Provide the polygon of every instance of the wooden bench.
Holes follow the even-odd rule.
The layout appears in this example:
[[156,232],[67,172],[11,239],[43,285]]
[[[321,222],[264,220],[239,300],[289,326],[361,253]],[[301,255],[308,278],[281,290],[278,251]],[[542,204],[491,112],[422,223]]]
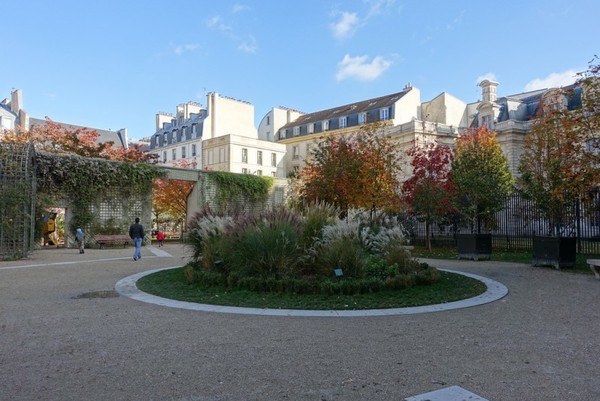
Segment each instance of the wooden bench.
[[124,247],[131,243],[131,238],[127,235],[96,235],[94,238],[95,241],[99,246],[101,250],[105,245],[110,245],[114,246],[121,245]]
[[594,274],[596,278],[596,279],[600,279],[600,259],[589,259],[588,258],[587,263]]

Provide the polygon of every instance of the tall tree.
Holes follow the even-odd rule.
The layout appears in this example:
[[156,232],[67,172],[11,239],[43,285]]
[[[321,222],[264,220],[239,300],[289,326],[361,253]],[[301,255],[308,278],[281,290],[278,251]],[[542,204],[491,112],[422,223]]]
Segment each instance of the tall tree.
[[344,212],[351,207],[357,207],[369,209],[396,209],[399,204],[399,179],[402,157],[398,145],[384,136],[384,126],[377,124],[373,124],[361,128],[357,133],[345,136],[339,135],[327,137],[314,148],[304,168],[299,174],[300,182],[298,195],[304,203],[323,201],[334,205]]
[[435,143],[430,143],[423,146],[415,146],[406,153],[412,158],[411,165],[413,169],[412,175],[402,186],[404,199],[418,219],[425,222],[426,232],[426,248],[431,251],[431,225],[445,217],[453,210],[452,199],[454,192],[454,186],[450,178],[452,155],[452,151],[449,147]]
[[485,126],[476,130],[470,130],[462,134],[457,140],[452,167],[452,181],[456,190],[456,207],[470,223],[471,230],[480,233],[483,227],[493,227],[495,223],[494,214],[503,208],[507,195],[513,190],[514,180],[509,169],[507,160],[503,153],[494,133]]
[[559,95],[565,98],[572,96],[575,89],[581,88],[581,107],[571,109],[559,99],[553,99],[555,104],[540,104],[538,115],[526,140],[519,168],[521,174],[519,186],[525,196],[533,200],[543,213],[548,223],[548,235],[559,235],[561,227],[565,224],[563,210],[565,204],[586,196],[600,185],[600,171],[598,167],[600,162],[599,140],[600,130],[600,64],[593,64],[598,60],[596,56],[590,63],[588,70],[580,73],[574,89],[559,91]]

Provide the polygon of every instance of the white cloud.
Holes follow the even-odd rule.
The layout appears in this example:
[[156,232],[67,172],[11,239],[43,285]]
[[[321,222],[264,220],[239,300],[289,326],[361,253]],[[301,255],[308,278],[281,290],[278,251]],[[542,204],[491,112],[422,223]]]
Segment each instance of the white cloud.
[[369,8],[367,15],[368,18],[374,16],[385,13],[388,13],[391,8],[395,4],[396,0],[362,0],[367,4]]
[[225,23],[221,16],[216,15],[218,16],[214,16],[207,20],[206,25],[207,27],[212,29],[216,29],[223,32],[227,32],[231,31],[231,27]]
[[572,84],[576,81],[577,78],[576,75],[579,70],[571,69],[564,72],[552,73],[547,76],[543,78],[537,78],[532,80],[525,85],[525,91],[531,91],[539,89],[551,88],[560,87]]
[[369,64],[367,55],[363,56],[352,57],[346,54],[341,62],[338,63],[338,69],[336,75],[336,80],[339,81],[352,78],[363,81],[371,81],[376,79],[386,70],[391,66],[392,62],[387,60],[380,56],[375,56]]
[[184,45],[179,45],[175,46],[174,51],[174,52],[177,56],[181,55],[185,52],[196,50],[199,46],[198,44],[182,44]]
[[356,13],[342,12],[340,18],[337,22],[331,24],[332,31],[335,38],[341,40],[348,38],[352,36],[356,30],[359,20],[359,19]]
[[233,6],[232,13],[236,13],[243,12],[251,9],[250,8],[250,7],[244,4],[237,3]]
[[247,41],[242,41],[238,47],[238,49],[246,53],[248,53],[253,54],[257,52],[258,48],[257,42],[254,36],[250,35]]
[[476,84],[478,84],[484,80],[495,81],[497,81],[495,74],[491,72],[489,72],[481,76],[479,76],[476,80]]

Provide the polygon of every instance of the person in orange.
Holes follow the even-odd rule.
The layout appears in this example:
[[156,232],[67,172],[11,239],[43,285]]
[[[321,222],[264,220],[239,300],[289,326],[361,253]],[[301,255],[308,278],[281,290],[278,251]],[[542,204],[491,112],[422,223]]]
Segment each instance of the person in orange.
[[165,238],[165,234],[161,231],[158,231],[156,235],[156,238],[158,242],[158,246],[161,247],[163,246],[163,242]]

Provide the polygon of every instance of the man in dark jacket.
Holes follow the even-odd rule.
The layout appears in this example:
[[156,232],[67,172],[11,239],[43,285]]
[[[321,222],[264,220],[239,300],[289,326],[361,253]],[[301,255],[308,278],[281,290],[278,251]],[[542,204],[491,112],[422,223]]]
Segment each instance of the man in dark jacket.
[[136,217],[135,219],[135,223],[131,225],[129,231],[129,235],[132,240],[135,247],[133,258],[136,261],[141,258],[141,247],[143,239],[145,235],[143,226],[139,223],[140,219]]

